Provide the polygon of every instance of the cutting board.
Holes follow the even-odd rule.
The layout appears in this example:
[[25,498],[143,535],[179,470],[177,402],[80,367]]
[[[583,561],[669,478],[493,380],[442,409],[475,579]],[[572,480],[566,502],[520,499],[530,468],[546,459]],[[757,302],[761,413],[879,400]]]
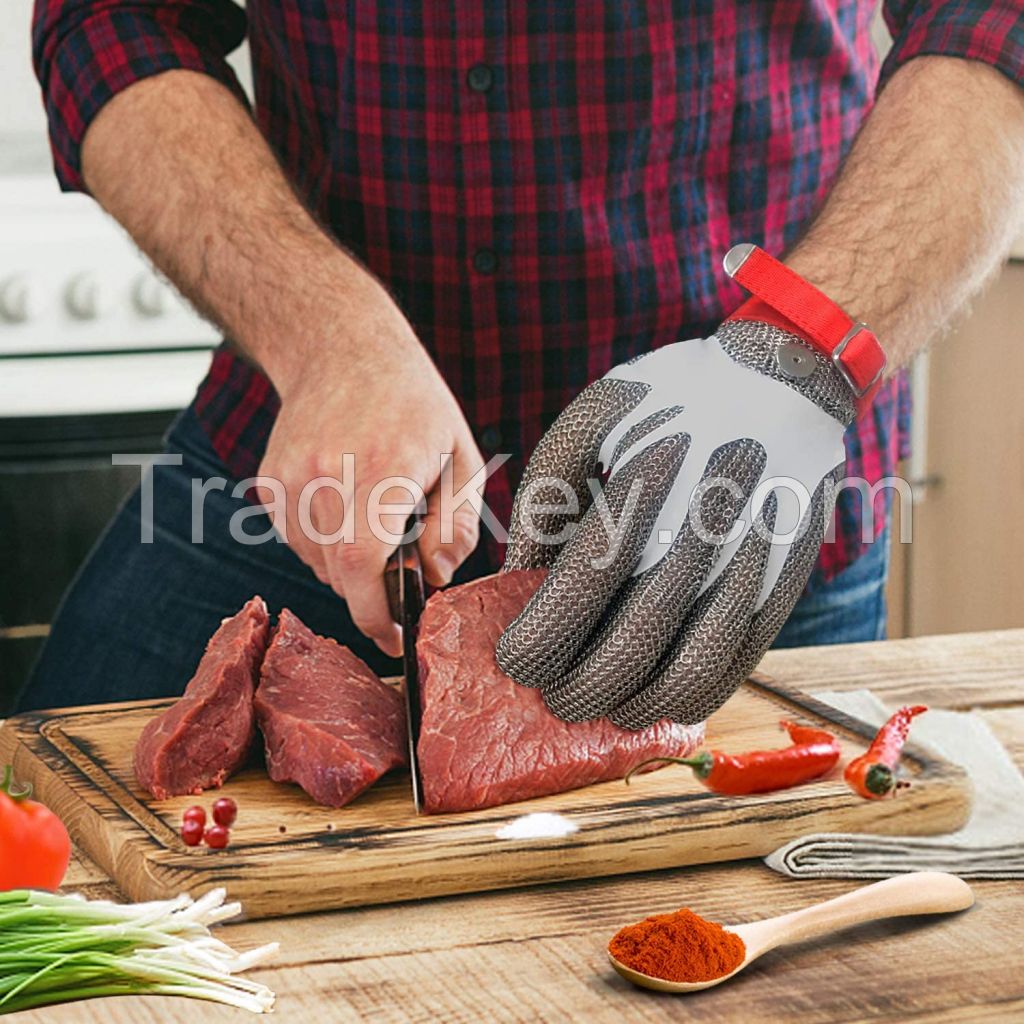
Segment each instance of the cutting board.
[[[863,751],[874,731],[863,723],[765,677],[755,676],[708,722],[707,745],[731,752],[783,746],[789,741],[778,725],[782,716],[825,727],[840,736],[845,757],[828,777],[792,789],[746,797],[719,796],[705,790],[686,767],[669,767],[626,783],[619,781],[478,812],[432,816],[414,814],[407,774],[388,776],[348,807],[336,810],[317,806],[296,786],[273,783],[257,764],[231,778],[220,791],[238,802],[239,814],[228,849],[186,848],[179,836],[182,810],[198,801],[209,807],[215,794],[156,802],[136,786],[131,767],[132,748],[142,728],[169,701],[149,701],[40,712],[12,718],[0,730],[0,764],[13,763],[17,780],[32,782],[37,796],[61,816],[73,838],[134,901],[167,898],[185,890],[195,895],[222,884],[252,918],[616,874],[763,855],[796,836],[820,830],[934,835],[962,825],[970,807],[970,785],[962,770],[910,744],[902,761],[911,786],[889,800],[867,801],[852,795],[840,777],[843,762]],[[525,814],[556,813],[576,827],[569,835],[509,839],[505,830]]]

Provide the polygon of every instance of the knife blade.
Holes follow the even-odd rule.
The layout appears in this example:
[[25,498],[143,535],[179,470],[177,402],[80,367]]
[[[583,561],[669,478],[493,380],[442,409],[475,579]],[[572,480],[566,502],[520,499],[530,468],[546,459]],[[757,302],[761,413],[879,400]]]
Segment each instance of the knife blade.
[[[422,782],[419,770],[417,752],[421,715],[421,705],[418,681],[418,665],[416,651],[416,639],[420,615],[424,602],[424,585],[421,561],[416,541],[403,542],[390,557],[385,572],[385,581],[392,617],[402,628],[403,687],[406,711],[408,755],[414,805],[417,815],[422,809]],[[414,515],[407,525],[407,535],[416,519]]]

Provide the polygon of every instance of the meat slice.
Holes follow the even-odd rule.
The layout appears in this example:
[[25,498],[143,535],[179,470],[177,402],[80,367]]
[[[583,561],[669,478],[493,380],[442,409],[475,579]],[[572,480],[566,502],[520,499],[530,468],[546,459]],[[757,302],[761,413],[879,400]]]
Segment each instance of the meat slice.
[[224,620],[211,638],[195,672],[179,701],[146,724],[134,748],[133,766],[138,783],[160,801],[174,795],[197,794],[208,788],[217,787],[247,759],[255,734],[253,696],[269,633],[269,619],[266,604],[256,595],[237,614]]
[[483,808],[560,792],[623,776],[642,759],[662,755],[687,756],[703,739],[703,725],[686,726],[664,721],[636,733],[621,729],[605,719],[566,724],[548,711],[538,690],[516,684],[498,668],[493,652],[501,632],[518,614],[544,578],[545,570],[524,570],[491,576],[432,595],[422,614],[417,645],[423,713],[418,749],[425,809],[430,812],[452,812]]
[[272,780],[297,782],[316,802],[336,808],[347,804],[384,774],[407,761],[404,702],[398,689],[385,685],[363,661],[343,645],[313,633],[289,609],[284,609],[264,660],[255,705],[266,748],[267,767]]

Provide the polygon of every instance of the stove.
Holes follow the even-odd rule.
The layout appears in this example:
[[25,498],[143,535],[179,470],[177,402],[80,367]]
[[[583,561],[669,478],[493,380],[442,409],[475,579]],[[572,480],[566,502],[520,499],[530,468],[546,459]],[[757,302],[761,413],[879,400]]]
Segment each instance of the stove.
[[181,408],[189,401],[208,364],[210,348],[218,342],[217,332],[197,315],[141,255],[124,231],[91,198],[78,194],[62,194],[51,175],[0,177],[0,417],[131,411]]
[[139,468],[111,465],[113,453],[152,453],[160,449],[164,432],[178,411],[187,406],[206,371],[219,334],[196,314],[140,254],[123,230],[88,196],[61,193],[51,172],[0,174],[0,718],[8,709],[46,636],[60,596],[124,497],[139,482]]

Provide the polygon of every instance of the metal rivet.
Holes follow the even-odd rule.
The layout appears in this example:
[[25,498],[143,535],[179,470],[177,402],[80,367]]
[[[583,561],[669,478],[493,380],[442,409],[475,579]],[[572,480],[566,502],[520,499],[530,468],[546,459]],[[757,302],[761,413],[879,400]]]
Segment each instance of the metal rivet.
[[812,353],[802,346],[794,343],[787,343],[780,346],[776,352],[776,360],[779,370],[786,376],[793,379],[804,379],[813,374],[816,368],[816,362]]
[[723,267],[725,271],[730,277],[734,277],[746,260],[754,250],[755,246],[750,243],[742,243],[732,247],[725,255],[723,262]]

